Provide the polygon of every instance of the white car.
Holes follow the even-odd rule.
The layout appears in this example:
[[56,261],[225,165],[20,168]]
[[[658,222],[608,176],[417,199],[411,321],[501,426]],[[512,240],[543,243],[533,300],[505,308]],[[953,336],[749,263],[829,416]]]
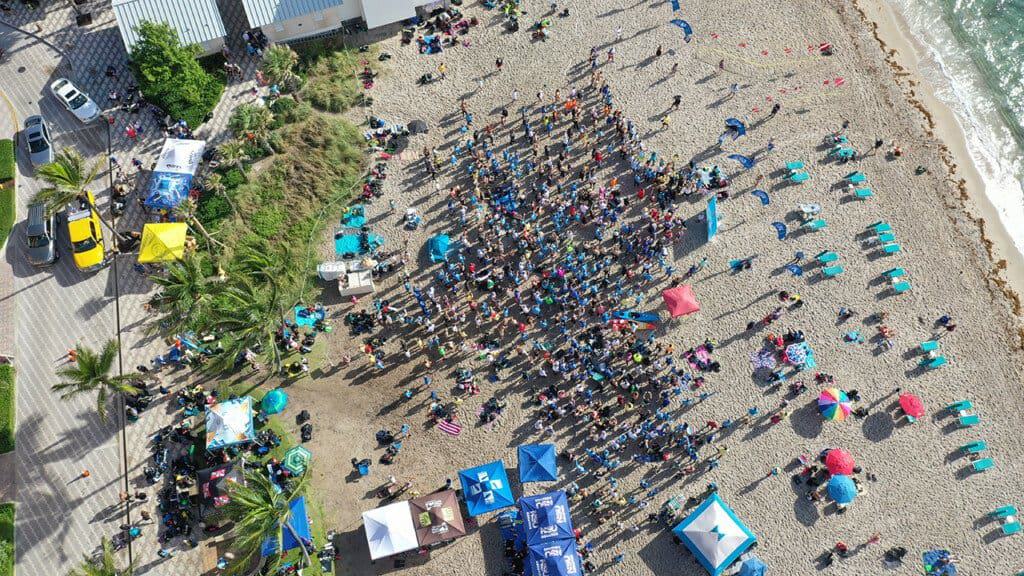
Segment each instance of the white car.
[[78,89],[67,79],[63,78],[59,78],[51,84],[50,89],[56,98],[83,123],[89,123],[97,119],[100,114],[100,109],[87,94]]

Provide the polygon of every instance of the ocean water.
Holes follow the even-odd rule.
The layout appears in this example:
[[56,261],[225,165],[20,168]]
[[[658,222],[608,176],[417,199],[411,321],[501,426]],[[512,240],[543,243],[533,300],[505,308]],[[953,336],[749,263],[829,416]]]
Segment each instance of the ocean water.
[[927,49],[927,56],[922,63],[922,73],[933,85],[937,97],[953,110],[967,138],[969,151],[985,182],[986,192],[1019,251],[1024,253],[1024,0],[890,0],[891,5],[904,17],[914,37]]

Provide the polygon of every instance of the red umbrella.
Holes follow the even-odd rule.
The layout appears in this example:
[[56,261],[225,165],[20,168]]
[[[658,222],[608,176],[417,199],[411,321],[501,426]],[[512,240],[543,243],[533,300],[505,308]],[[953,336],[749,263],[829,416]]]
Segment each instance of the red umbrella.
[[830,474],[837,475],[849,475],[853,474],[854,464],[853,456],[844,450],[838,449],[830,449],[826,455],[825,464]]
[[693,286],[687,284],[664,290],[662,294],[666,305],[670,313],[673,318],[680,316],[691,314],[700,310],[700,306],[692,287]]
[[924,416],[925,412],[924,406],[922,400],[916,395],[909,393],[901,393],[899,396],[899,404],[902,410],[909,416],[913,418],[920,418]]

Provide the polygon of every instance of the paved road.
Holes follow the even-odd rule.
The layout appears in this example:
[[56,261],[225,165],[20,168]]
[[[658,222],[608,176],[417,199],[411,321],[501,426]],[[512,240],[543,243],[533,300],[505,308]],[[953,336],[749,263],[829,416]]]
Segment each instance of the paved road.
[[[121,451],[126,448],[132,491],[145,487],[140,475],[148,457],[147,435],[172,420],[165,406],[157,406],[128,428],[124,443],[115,417],[109,425],[99,422],[92,397],[63,401],[49,390],[69,348],[79,342],[96,348],[116,334],[113,268],[108,267],[94,274],[83,274],[74,269],[63,229],[58,239],[64,256],[52,269],[35,269],[25,262],[19,240],[26,207],[40,186],[23,151],[19,151],[18,222],[2,258],[13,274],[13,282],[0,283],[0,315],[13,304],[14,346],[19,368],[17,407],[18,415],[15,485],[17,503],[17,568],[20,574],[63,574],[98,547],[100,535],[112,536],[126,519],[117,494],[123,489]],[[13,106],[19,123],[29,115],[42,113],[50,123],[57,148],[74,147],[89,159],[106,164],[107,130],[102,121],[86,127],[53,100],[46,87],[58,77],[67,76],[105,107],[109,90],[123,90],[131,81],[125,66],[126,55],[107,3],[93,13],[94,24],[87,28],[76,27],[69,3],[53,3],[45,9],[29,11],[19,7],[2,19],[40,35],[64,51],[65,55],[0,25],[0,46],[8,53],[0,64],[1,87]],[[119,281],[125,371],[163,351],[161,343],[144,335],[142,303],[148,296],[150,283],[132,270],[130,256],[120,256]],[[181,551],[171,560],[157,559],[156,527],[149,525],[133,550],[143,574],[199,574],[202,570],[201,551]],[[126,167],[135,156],[148,165],[163,142],[150,114],[139,115],[147,127],[137,143],[122,135],[128,115],[114,111],[112,154]],[[213,140],[224,138],[224,126],[231,108],[252,82],[231,85],[212,122],[197,133]],[[107,200],[105,171],[93,186],[103,212]],[[142,215],[129,213],[118,225],[119,229],[139,228]],[[241,18],[232,13],[227,26],[240,35]],[[120,69],[119,78],[109,78],[103,73],[109,63]],[[83,470],[91,472],[89,478],[78,478]],[[251,77],[253,62],[244,62]],[[0,132],[11,121],[0,120]],[[133,520],[139,520],[138,511],[133,509]]]

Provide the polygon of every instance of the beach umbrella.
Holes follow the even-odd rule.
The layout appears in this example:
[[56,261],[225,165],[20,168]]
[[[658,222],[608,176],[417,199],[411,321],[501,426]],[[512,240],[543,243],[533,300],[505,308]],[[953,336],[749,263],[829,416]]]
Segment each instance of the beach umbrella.
[[409,507],[420,546],[426,546],[464,536],[466,531],[456,493],[451,490],[432,493],[409,500]]
[[282,466],[297,476],[304,474],[310,463],[313,455],[309,450],[302,446],[295,446],[287,451],[284,456],[282,462]]
[[270,415],[280,413],[286,407],[288,398],[286,393],[282,388],[277,388],[265,395],[261,403],[261,407],[264,412]]
[[691,285],[688,284],[664,290],[662,294],[666,305],[670,313],[673,318],[680,316],[691,314],[700,310],[700,306]]
[[556,450],[554,444],[536,444],[534,445],[522,445],[518,447],[518,462],[520,482],[533,482],[554,481],[558,479],[556,456]]
[[916,395],[909,393],[901,393],[898,398],[900,407],[906,414],[912,418],[920,418],[924,416],[925,412],[922,400]]
[[427,133],[429,129],[427,124],[425,121],[417,119],[410,122],[408,126],[409,132],[413,134]]
[[469,514],[475,516],[503,508],[516,505],[502,460],[496,460],[476,467],[460,471],[459,478]]
[[826,420],[844,420],[852,411],[851,404],[848,397],[845,392],[836,388],[827,388],[820,393],[818,400],[818,409]]
[[855,465],[853,457],[847,451],[840,449],[830,449],[827,453],[825,459],[825,464],[830,474],[837,475],[848,475],[852,474]]
[[767,570],[767,566],[761,559],[756,556],[752,556],[743,561],[740,568],[739,576],[765,576]]
[[848,504],[854,501],[857,495],[857,489],[855,484],[849,476],[845,475],[833,475],[830,479],[827,485],[827,489],[829,496],[839,504]]
[[567,539],[571,541],[574,537],[574,533],[569,504],[565,492],[561,491],[556,491],[540,495],[523,497],[519,499],[520,516],[523,521],[523,529],[527,545],[533,546],[547,543],[551,541]]

